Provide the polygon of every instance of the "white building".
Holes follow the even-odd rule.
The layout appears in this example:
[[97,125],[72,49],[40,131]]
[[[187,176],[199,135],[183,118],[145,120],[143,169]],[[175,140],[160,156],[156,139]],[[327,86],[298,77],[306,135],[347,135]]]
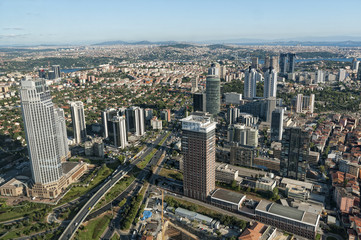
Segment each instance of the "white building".
[[155,118],[151,119],[151,125],[154,131],[155,130],[162,130],[162,121],[158,119],[156,118],[158,117],[153,117]]
[[49,88],[46,84],[44,79],[32,80],[22,80],[20,92],[22,112],[26,137],[31,165],[31,169],[33,181],[37,184],[46,184],[58,182],[63,175],[62,171],[61,158],[59,152],[59,146],[57,126],[56,125],[54,108]]
[[238,105],[242,99],[242,94],[241,94],[234,92],[230,92],[228,93],[224,93],[225,99],[225,103],[228,104],[233,104]]
[[113,127],[113,135],[112,133],[113,138],[112,142],[115,147],[123,149],[128,145],[127,139],[126,122],[125,118],[122,116],[117,116],[112,119]]
[[54,110],[55,119],[57,128],[57,132],[59,144],[59,153],[62,161],[65,161],[70,155],[68,143],[67,131],[65,121],[64,110],[60,108],[58,108]]
[[243,93],[244,98],[248,99],[252,99],[256,97],[256,85],[257,73],[255,69],[250,69],[245,72],[244,83],[244,95]]
[[263,97],[266,98],[272,97],[276,97],[277,85],[277,73],[273,68],[271,71],[271,69],[267,71],[266,70],[264,81],[264,92]]
[[74,137],[75,143],[79,144],[79,143],[83,142],[86,138],[86,127],[84,111],[84,107],[82,102],[80,101],[70,102],[70,104],[72,119],[73,129],[74,133]]
[[145,130],[144,113],[143,109],[139,107],[136,107],[132,106],[126,110],[126,115],[127,131],[133,133],[137,136],[142,136],[145,134]]

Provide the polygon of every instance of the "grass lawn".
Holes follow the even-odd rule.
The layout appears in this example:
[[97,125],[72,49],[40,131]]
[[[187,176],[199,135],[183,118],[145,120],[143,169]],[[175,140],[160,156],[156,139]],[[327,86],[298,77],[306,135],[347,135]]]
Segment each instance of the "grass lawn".
[[163,177],[171,178],[173,179],[182,181],[183,179],[183,174],[176,170],[168,169],[164,168],[163,167],[159,173],[160,176],[165,176]]
[[168,132],[164,138],[163,136],[163,138],[160,142],[157,147],[152,150],[144,159],[143,161],[137,164],[137,166],[139,169],[143,169],[149,162],[158,150],[158,147],[162,145],[168,137],[170,134],[170,132]]
[[152,150],[143,160],[144,161],[142,161],[136,165],[139,169],[141,169],[145,168],[145,167],[149,162],[158,150],[158,148],[157,150],[156,148]]
[[120,237],[115,231],[114,233],[110,240],[119,240],[120,238]]
[[101,236],[107,227],[111,219],[111,214],[107,214],[100,217],[91,220],[85,225],[83,230],[78,230],[77,234],[75,238],[76,239],[85,239],[89,240],[92,239],[96,240],[100,239]]

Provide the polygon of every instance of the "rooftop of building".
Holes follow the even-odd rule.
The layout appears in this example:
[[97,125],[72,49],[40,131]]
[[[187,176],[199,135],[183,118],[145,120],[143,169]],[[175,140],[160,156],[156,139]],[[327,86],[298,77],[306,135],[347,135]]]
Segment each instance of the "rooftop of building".
[[211,196],[212,199],[218,199],[220,200],[229,202],[233,204],[239,204],[244,200],[246,196],[242,194],[223,189],[216,189],[214,193]]
[[231,168],[230,169],[228,164],[220,164],[222,165],[217,165],[219,166],[215,169],[218,171],[227,172],[237,174],[238,177],[238,170]]
[[27,183],[29,179],[28,177],[22,176],[18,176],[16,177],[11,179],[1,186],[4,187],[18,187],[22,185],[27,185]]
[[255,223],[244,231],[242,233],[238,239],[241,240],[259,240],[262,235],[263,230],[265,226],[265,225],[259,222],[257,222]]
[[270,213],[271,214],[298,221],[301,222],[312,225],[317,225],[318,219],[319,219],[319,215],[312,213],[307,212],[293,208],[284,206],[271,202],[263,200],[261,200],[256,208],[256,210]]
[[72,171],[75,167],[76,168],[79,163],[77,162],[63,162],[62,165],[63,172],[65,175]]
[[282,178],[281,183],[282,184],[286,185],[290,184],[292,185],[301,186],[307,189],[312,190],[313,186],[313,185],[314,184],[305,182],[292,179],[286,178]]

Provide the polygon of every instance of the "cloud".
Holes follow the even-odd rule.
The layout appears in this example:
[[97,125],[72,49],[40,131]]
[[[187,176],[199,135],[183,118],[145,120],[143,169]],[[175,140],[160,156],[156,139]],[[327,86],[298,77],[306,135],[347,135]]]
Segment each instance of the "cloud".
[[20,38],[24,38],[30,34],[2,34],[4,35],[0,35],[0,39],[9,39]]
[[20,31],[25,30],[23,28],[19,27],[6,27],[2,29],[5,30],[11,30]]

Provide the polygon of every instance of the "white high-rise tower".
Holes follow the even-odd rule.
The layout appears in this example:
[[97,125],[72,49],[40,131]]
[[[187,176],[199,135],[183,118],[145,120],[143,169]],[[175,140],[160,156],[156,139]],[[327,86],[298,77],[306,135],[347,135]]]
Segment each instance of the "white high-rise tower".
[[277,83],[277,72],[273,69],[268,69],[270,70],[266,71],[264,81],[264,93],[263,97],[266,98],[272,97],[276,97]]
[[252,99],[256,97],[256,81],[257,73],[255,69],[251,69],[251,68],[245,72],[244,85],[244,93],[243,97],[247,99]]
[[[62,170],[61,159],[59,149],[59,137],[57,129],[57,123],[53,104],[51,98],[50,91],[44,79],[32,80],[22,80],[20,89],[21,99],[21,105],[25,131],[31,165],[32,178],[35,184],[46,185],[48,184],[53,185],[61,179],[62,175]],[[54,197],[58,194],[48,189],[50,197]]]
[[72,119],[74,135],[74,139],[77,144],[78,144],[85,140],[86,138],[86,127],[84,111],[84,107],[82,102],[80,101],[76,101],[70,103]]

